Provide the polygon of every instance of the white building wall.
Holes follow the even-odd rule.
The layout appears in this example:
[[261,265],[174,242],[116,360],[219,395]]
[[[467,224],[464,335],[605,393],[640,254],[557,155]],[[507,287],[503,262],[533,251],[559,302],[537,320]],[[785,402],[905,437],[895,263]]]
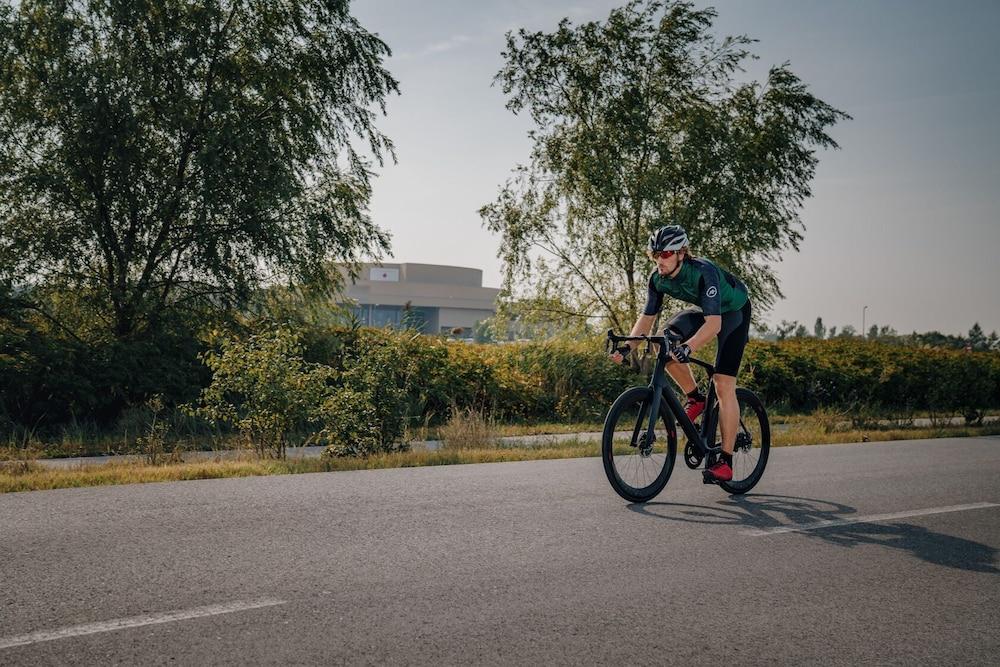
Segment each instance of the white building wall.
[[439,311],[439,324],[441,328],[454,328],[459,327],[469,329],[473,327],[479,322],[492,316],[495,312],[488,310],[441,308]]

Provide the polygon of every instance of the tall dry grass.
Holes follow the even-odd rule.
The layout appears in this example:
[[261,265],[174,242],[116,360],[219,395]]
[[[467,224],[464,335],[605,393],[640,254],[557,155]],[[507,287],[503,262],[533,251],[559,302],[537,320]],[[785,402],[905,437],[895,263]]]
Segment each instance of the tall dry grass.
[[472,407],[462,408],[453,407],[450,419],[437,430],[444,449],[466,449],[481,450],[496,447],[498,443],[498,427],[495,419],[484,411]]
[[[264,459],[222,460],[150,465],[140,461],[134,463],[90,465],[67,469],[52,469],[27,459],[0,460],[0,493],[77,487],[240,477],[443,465],[593,457],[600,456],[600,442],[573,439],[538,447],[497,447],[492,440],[486,447],[447,447],[434,451],[410,451],[360,457],[293,459],[285,460]],[[827,432],[820,426],[799,422],[772,434],[772,446],[801,445],[996,435],[1000,433],[1000,424],[994,423],[976,427],[918,428],[864,431],[854,430]]]

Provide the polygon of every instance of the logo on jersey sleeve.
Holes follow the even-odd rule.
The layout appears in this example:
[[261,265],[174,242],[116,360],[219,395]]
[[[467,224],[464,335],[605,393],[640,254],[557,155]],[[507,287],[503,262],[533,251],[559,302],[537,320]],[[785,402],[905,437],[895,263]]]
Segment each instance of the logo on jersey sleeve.
[[707,289],[706,294],[707,298],[712,298],[716,296],[718,293],[718,289],[714,286],[712,286]]

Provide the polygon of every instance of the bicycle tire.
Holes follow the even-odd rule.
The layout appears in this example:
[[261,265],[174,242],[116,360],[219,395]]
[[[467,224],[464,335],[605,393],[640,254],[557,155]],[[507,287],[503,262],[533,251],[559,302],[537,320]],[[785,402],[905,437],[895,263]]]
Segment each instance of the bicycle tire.
[[[613,403],[606,418],[602,438],[602,457],[605,471],[612,488],[625,500],[635,503],[643,503],[652,499],[664,488],[672,473],[676,457],[677,439],[673,416],[663,399],[659,404],[661,427],[653,427],[656,438],[648,455],[644,455],[638,441],[645,433],[648,427],[648,404],[652,390],[648,387],[633,387],[622,393]],[[615,453],[615,437],[619,425],[626,426],[626,441]],[[641,486],[636,486],[625,479],[629,471],[635,479],[651,480]],[[641,422],[641,428],[635,428],[635,421]]]
[[[770,434],[769,421],[762,402],[753,392],[746,388],[738,387],[736,393],[740,409],[740,429],[733,455],[733,480],[719,483],[720,487],[731,494],[738,495],[747,493],[760,481],[768,460],[770,445]],[[715,423],[719,425],[718,402],[713,407]]]

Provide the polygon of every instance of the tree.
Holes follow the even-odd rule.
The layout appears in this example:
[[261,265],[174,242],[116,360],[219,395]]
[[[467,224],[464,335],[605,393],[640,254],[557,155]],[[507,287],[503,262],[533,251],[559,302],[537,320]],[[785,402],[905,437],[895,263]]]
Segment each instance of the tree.
[[837,335],[837,326],[832,326],[829,330],[828,334],[828,338],[832,339],[836,337]]
[[793,336],[795,338],[805,338],[809,336],[807,327],[803,324],[799,324],[795,329]]
[[814,333],[815,337],[819,339],[823,339],[826,337],[827,331],[821,317],[817,317],[816,321],[814,325]]
[[879,329],[877,325],[873,324],[869,329],[867,334],[867,338],[873,340],[878,337]]
[[789,322],[786,320],[782,320],[780,324],[776,328],[776,340],[784,340],[798,328],[802,326],[796,321]]
[[969,329],[967,340],[969,346],[976,351],[984,351],[990,349],[990,343],[988,338],[985,334],[978,322],[977,322]]
[[398,85],[381,63],[391,51],[350,15],[348,0],[75,0],[0,0],[0,284],[22,287],[26,306],[52,284],[84,296],[115,338],[128,339],[154,329],[167,311],[225,307],[243,302],[262,284],[287,281],[329,290],[340,279],[331,261],[353,262],[388,249],[388,236],[368,218],[371,163],[354,143],[361,142],[379,164],[393,152],[391,141],[374,127],[375,115]]
[[494,81],[502,85],[512,113],[528,112],[537,127],[529,134],[534,144],[528,164],[516,167],[495,201],[479,210],[486,226],[502,237],[500,256],[505,264],[501,299],[517,300],[555,320],[598,317],[623,330],[638,310],[650,267],[644,256],[647,233],[666,222],[684,224],[696,250],[734,270],[749,286],[756,303],[765,308],[781,293],[770,267],[788,247],[797,249],[803,227],[798,215],[817,164],[815,149],[838,147],[825,130],[848,116],[813,96],[786,64],[772,68],[765,83],[737,83],[733,77],[748,57],[751,40],[743,35],[717,41],[710,33],[715,10],[696,10],[690,2],[635,0],[611,12],[606,21],[575,25],[565,18],[553,33],[520,31],[508,33],[503,65]]
[[920,333],[914,332],[909,337],[911,343],[916,345],[930,347],[937,347],[955,349],[960,349],[965,347],[967,343],[966,339],[960,336],[956,336],[935,331]]

